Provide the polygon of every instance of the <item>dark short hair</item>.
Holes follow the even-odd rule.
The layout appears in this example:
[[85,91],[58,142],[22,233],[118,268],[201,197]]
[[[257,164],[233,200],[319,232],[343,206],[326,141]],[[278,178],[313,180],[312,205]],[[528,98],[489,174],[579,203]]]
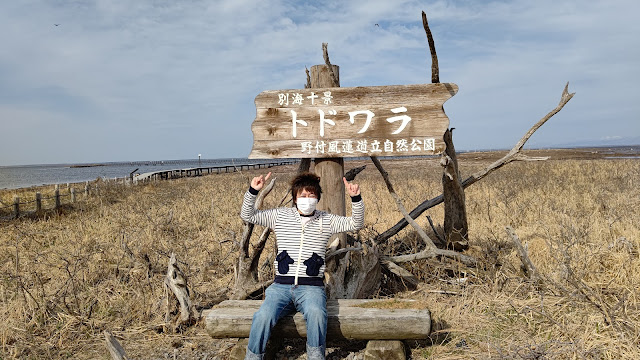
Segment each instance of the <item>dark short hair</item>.
[[300,174],[299,174],[292,180],[291,185],[291,189],[292,197],[294,204],[296,201],[297,195],[300,191],[305,190],[314,193],[320,201],[322,190],[320,186],[320,177],[313,173],[309,172],[305,172]]

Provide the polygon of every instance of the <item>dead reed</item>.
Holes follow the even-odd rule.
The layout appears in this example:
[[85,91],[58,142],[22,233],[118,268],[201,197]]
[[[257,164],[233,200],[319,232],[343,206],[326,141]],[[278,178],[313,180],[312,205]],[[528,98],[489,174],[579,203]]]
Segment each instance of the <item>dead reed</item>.
[[[412,344],[413,358],[563,358],[632,359],[640,357],[640,259],[638,255],[640,235],[640,163],[636,160],[567,160],[511,164],[466,190],[472,248],[468,252],[482,261],[474,270],[425,260],[404,265],[425,282],[416,290],[399,293],[394,296],[416,299],[431,310],[438,329],[429,343]],[[107,358],[101,331],[112,330],[134,358],[148,358],[150,349],[171,354],[174,335],[160,333],[164,315],[162,282],[170,252],[175,252],[181,268],[188,277],[194,303],[204,307],[213,305],[233,282],[233,262],[242,227],[238,214],[241,198],[254,171],[159,182],[135,187],[105,183],[99,195],[41,218],[0,222],[0,314],[4,319],[0,327],[0,358]],[[441,193],[441,169],[436,160],[383,161],[407,209]],[[394,225],[401,217],[374,167],[370,166],[356,178],[363,190],[366,207],[366,229],[360,233],[362,242]],[[526,245],[530,258],[542,276],[541,282],[530,281],[522,274],[521,263],[504,226],[511,226]],[[413,230],[406,229],[382,246],[387,253],[401,253],[421,244]],[[265,207],[277,206],[294,169],[293,165],[274,169],[278,181],[274,193],[265,200]],[[437,207],[420,216],[417,222],[428,229],[427,214],[437,223],[443,218],[442,207]],[[192,342],[209,342],[196,327],[184,335]],[[461,162],[463,177],[487,162]],[[270,277],[269,251],[265,251],[262,277]]]

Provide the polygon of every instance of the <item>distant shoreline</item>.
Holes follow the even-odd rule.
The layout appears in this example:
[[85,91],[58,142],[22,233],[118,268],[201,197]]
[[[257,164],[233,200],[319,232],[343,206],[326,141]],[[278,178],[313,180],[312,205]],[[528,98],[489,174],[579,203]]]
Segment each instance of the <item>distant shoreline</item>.
[[78,165],[74,165],[68,166],[71,168],[83,168],[92,167],[107,166],[104,164],[82,164]]
[[[108,179],[128,177],[132,171],[137,170],[141,173],[166,169],[189,168],[199,165],[197,160],[188,160],[182,163],[174,160],[167,160],[163,161],[149,161],[147,166],[130,163],[118,163],[122,165],[114,165],[117,163],[102,163],[30,166],[0,167],[0,192],[43,186],[50,184],[80,183],[88,181],[93,181],[99,178]],[[635,160],[640,159],[640,146],[595,147],[544,149],[524,149],[523,153],[533,156],[547,157],[551,160],[594,160],[598,159],[609,160]],[[458,151],[458,159],[463,162],[468,161],[474,162],[481,161],[494,161],[505,155],[508,150],[487,150],[483,151]],[[271,159],[208,159],[202,161],[202,165],[239,165],[251,162],[267,162]],[[429,155],[431,156],[380,157],[381,162],[390,162],[404,164],[408,164],[419,159],[429,158],[438,159],[439,155]],[[360,162],[368,163],[369,157],[358,157],[356,158],[345,158],[345,163]]]
[[[231,163],[236,162],[239,164],[249,161],[256,162],[278,160],[276,159],[250,159],[244,158],[219,158],[195,159],[146,160],[119,161],[90,163],[53,163],[0,165],[0,169],[7,168],[53,167],[82,168],[104,166],[108,167],[115,166],[154,166],[176,164],[203,164],[222,163],[227,162]],[[633,155],[640,154],[640,144],[630,144],[628,145],[610,145],[563,147],[525,147],[522,151],[574,151],[580,153],[592,151],[596,151],[599,153],[603,151],[608,151],[612,154],[628,154],[624,149],[631,150]],[[476,153],[497,153],[509,151],[510,149],[489,148],[485,149],[473,149],[457,150],[457,154]],[[392,156],[384,156],[379,158],[395,159],[400,157]],[[415,156],[417,158],[439,156],[437,155],[425,155],[423,156]],[[345,160],[358,160],[361,158],[345,158]],[[363,156],[364,159],[369,159],[368,154]],[[400,156],[403,157],[413,158],[414,156]]]

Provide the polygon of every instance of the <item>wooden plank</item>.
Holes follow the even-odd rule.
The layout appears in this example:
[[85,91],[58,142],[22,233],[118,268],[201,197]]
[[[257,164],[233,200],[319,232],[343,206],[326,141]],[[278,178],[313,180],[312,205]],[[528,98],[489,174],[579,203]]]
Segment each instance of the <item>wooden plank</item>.
[[[443,109],[443,103],[457,93],[457,85],[449,83],[437,84],[426,84],[341,88],[314,88],[299,90],[275,90],[262,92],[255,99],[257,116],[252,125],[254,144],[249,158],[261,158],[290,157],[299,158],[377,156],[429,155],[442,152],[444,148],[442,137],[449,125],[449,120]],[[395,144],[401,139],[410,143],[429,139],[429,144],[435,142],[437,146],[420,147],[414,146],[408,151],[398,151],[394,145],[390,150],[379,145],[389,141]],[[365,144],[360,143],[359,151],[349,151],[347,142],[352,141],[355,149],[357,142],[365,140]],[[325,93],[330,93],[331,99],[326,103],[321,99]],[[293,98],[297,93],[303,100],[294,104]],[[317,95],[312,105],[308,96]],[[338,147],[334,146],[330,149],[329,144],[338,142]],[[285,95],[290,98],[286,101],[282,100]]]
[[[348,339],[372,340],[376,339],[383,340],[422,339],[427,338],[431,330],[431,319],[429,309],[385,309],[354,307],[354,305],[380,300],[353,300],[345,302],[344,300],[328,300],[327,304],[328,316],[328,337],[335,339],[341,338]],[[225,301],[213,309],[204,312],[206,330],[213,338],[240,337],[248,337],[253,315],[260,305],[262,301],[239,301],[229,302]],[[297,313],[280,320],[273,331],[282,337],[306,337],[306,326],[302,314]]]

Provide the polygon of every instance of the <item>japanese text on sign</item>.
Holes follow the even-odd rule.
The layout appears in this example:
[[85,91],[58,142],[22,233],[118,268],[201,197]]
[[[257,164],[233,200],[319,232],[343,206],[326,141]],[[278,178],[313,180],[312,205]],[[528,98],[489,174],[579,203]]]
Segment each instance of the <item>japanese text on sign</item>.
[[[355,124],[355,118],[358,116],[367,116],[363,127],[356,133],[360,134],[365,133],[371,124],[375,114],[370,110],[358,110],[348,112],[350,124]],[[278,93],[278,104],[281,106],[289,106],[289,100],[292,98],[291,105],[303,105],[304,99],[304,95],[299,93]],[[399,115],[386,118],[386,121],[390,123],[401,122],[397,129],[390,134],[396,135],[402,132],[411,120],[411,117],[404,115]],[[335,120],[326,117],[324,110],[318,109],[320,124],[319,136],[325,137],[325,126],[335,126]],[[298,114],[295,110],[291,110],[292,122],[292,136],[297,138],[297,129],[298,125],[303,126],[308,126],[307,121],[298,118]],[[331,105],[333,97],[330,91],[326,91],[321,98],[324,105]],[[407,112],[407,108],[403,106],[390,109],[390,113],[399,114]],[[319,97],[313,92],[306,98],[311,100],[311,105],[314,105],[314,101]],[[327,114],[333,116],[337,115],[337,110],[329,110]]]
[[[278,93],[278,105],[283,106],[288,106],[291,98],[291,105],[303,105],[304,99],[305,99],[304,95],[300,93]],[[330,91],[325,91],[320,99],[321,103],[325,105],[328,105],[332,103],[333,96],[332,96]],[[315,99],[319,99],[319,95],[317,95],[312,91],[311,94],[305,98],[310,99],[311,105],[315,105]]]
[[254,141],[249,158],[341,158],[371,156],[409,156],[438,154],[445,149],[442,137],[449,125],[449,120],[444,111],[443,104],[458,92],[458,85],[450,83],[421,84],[291,89],[263,91],[255,97],[256,117],[251,127]]
[[349,154],[360,153],[364,154],[371,153],[378,153],[409,152],[430,151],[435,150],[435,139],[431,138],[419,139],[413,138],[410,142],[406,139],[399,139],[394,142],[388,139],[383,142],[376,140],[369,142],[365,139],[357,140],[327,141],[329,142],[321,141],[307,141],[301,142],[301,153],[312,154]]

